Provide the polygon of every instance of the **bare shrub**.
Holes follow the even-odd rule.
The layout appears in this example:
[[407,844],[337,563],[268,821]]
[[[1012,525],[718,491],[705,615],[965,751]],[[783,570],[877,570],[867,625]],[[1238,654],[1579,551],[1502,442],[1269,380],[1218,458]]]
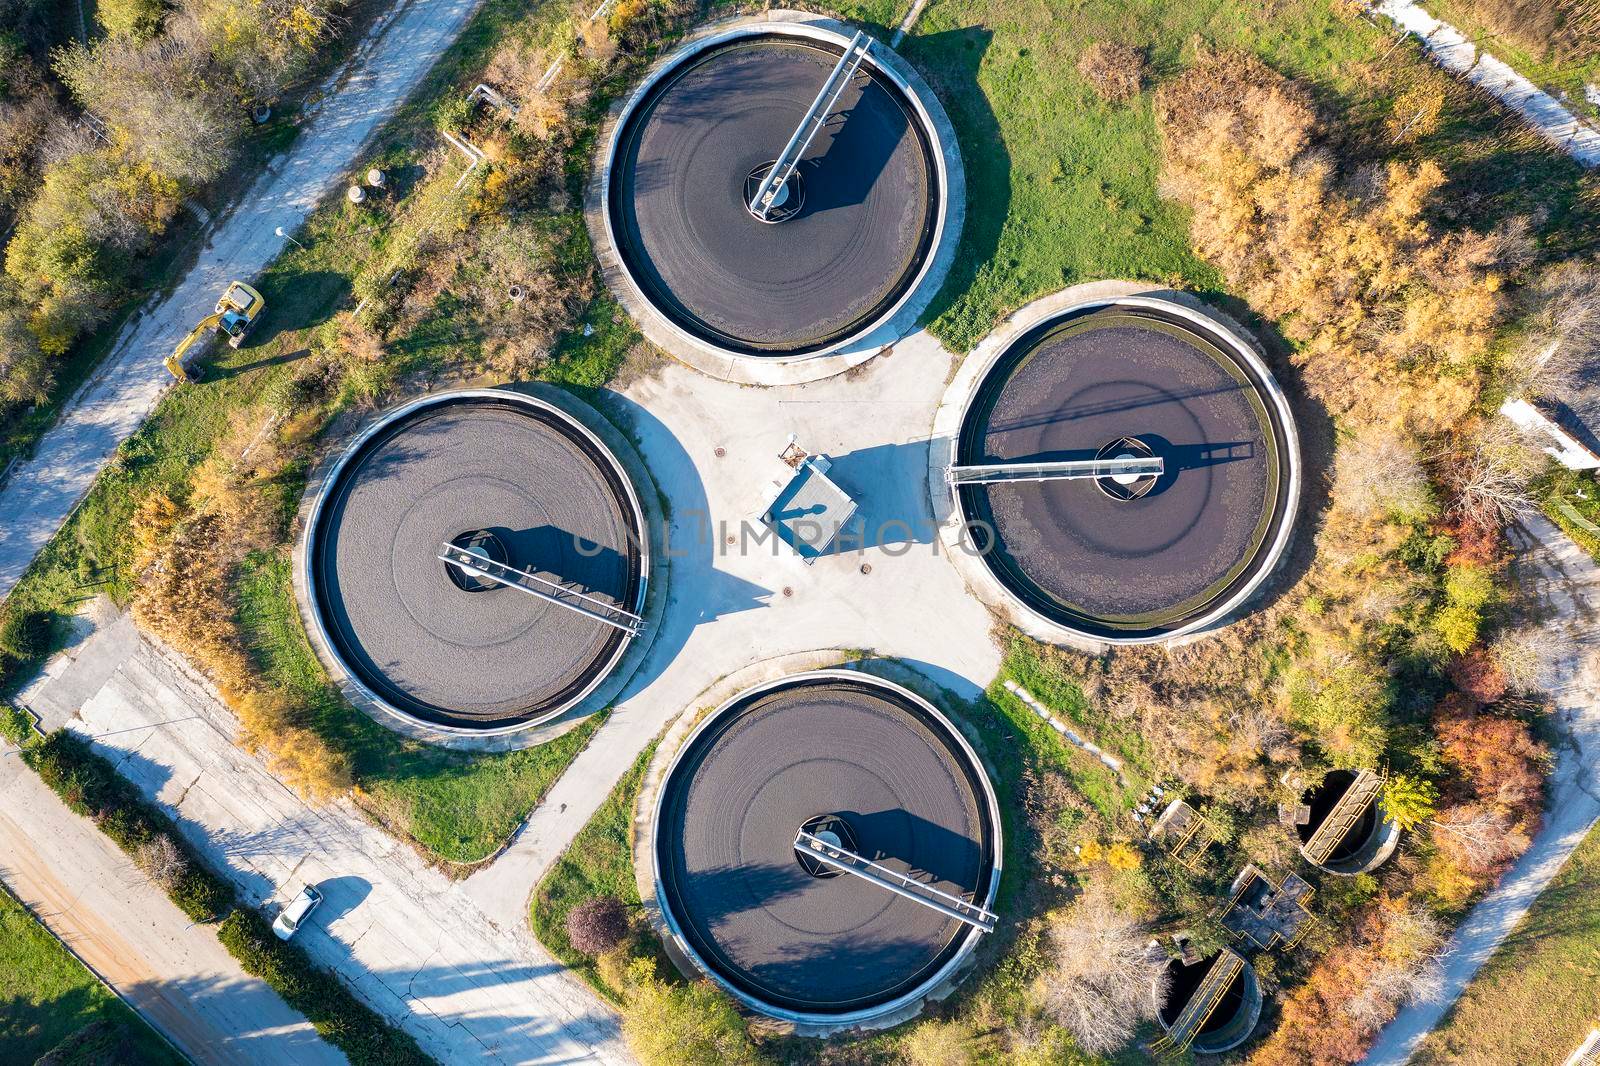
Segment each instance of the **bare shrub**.
[[1528,848],[1530,840],[1525,830],[1507,810],[1488,805],[1473,803],[1447,809],[1432,820],[1431,831],[1435,845],[1463,869],[1477,874],[1493,872]]
[[1042,1010],[1071,1032],[1083,1050],[1093,1054],[1108,1054],[1126,1045],[1141,1023],[1153,1019],[1169,978],[1166,957],[1150,945],[1150,933],[1145,926],[1115,908],[1101,889],[1091,889],[1076,905],[1053,921],[1048,932],[1049,965],[1035,988]]
[[576,950],[591,956],[600,956],[617,948],[628,935],[630,927],[628,912],[624,904],[614,896],[606,895],[584,901],[572,909],[567,916],[565,926],[569,941]]
[[1431,502],[1429,482],[1415,447],[1392,428],[1382,425],[1363,426],[1352,438],[1341,443],[1335,457],[1334,501],[1362,519],[1376,519],[1392,514],[1410,518],[1422,516],[1428,511]]
[[1547,670],[1545,663],[1550,651],[1550,635],[1538,627],[1528,626],[1505,633],[1496,640],[1491,650],[1502,671],[1507,688],[1516,692],[1531,692],[1541,689],[1547,680]]
[[137,847],[134,856],[135,864],[157,885],[170,894],[177,888],[188,870],[188,862],[174,841],[164,833],[155,836]]
[[1143,52],[1126,44],[1102,41],[1090,45],[1083,53],[1077,65],[1077,72],[1086,79],[1099,97],[1109,102],[1120,103],[1131,99],[1139,93],[1145,73],[1145,58]]
[[1486,527],[1495,528],[1535,508],[1530,489],[1532,478],[1545,466],[1543,456],[1528,445],[1512,425],[1502,419],[1490,419],[1481,423],[1476,432],[1463,441],[1461,451],[1450,459],[1441,476],[1455,488],[1454,508],[1468,521]]
[[1376,963],[1361,990],[1344,1008],[1363,1027],[1375,1028],[1389,1022],[1401,1006],[1432,1001],[1440,995],[1443,987],[1443,967],[1445,936],[1442,924],[1419,903],[1411,903],[1390,912],[1376,954]]

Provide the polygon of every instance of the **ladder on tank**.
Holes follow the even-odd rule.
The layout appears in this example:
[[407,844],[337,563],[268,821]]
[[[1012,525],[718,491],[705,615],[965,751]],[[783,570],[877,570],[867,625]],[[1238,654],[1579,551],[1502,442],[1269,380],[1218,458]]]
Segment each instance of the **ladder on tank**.
[[983,907],[915,880],[906,875],[873,862],[846,848],[832,843],[801,829],[797,833],[793,846],[796,851],[821,863],[879,886],[986,933],[994,931],[998,916]]
[[1148,477],[1158,477],[1164,473],[1164,458],[1159,456],[1024,463],[1003,463],[972,465],[950,465],[946,471],[946,483],[952,485],[1000,483],[1004,482],[1118,478],[1133,480]]
[[479,552],[446,542],[441,545],[438,559],[467,573],[519,591],[580,614],[634,636],[639,635],[645,628],[644,619],[612,603],[496,561]]
[[1189,1047],[1214,1012],[1233,982],[1243,970],[1244,962],[1240,956],[1225,949],[1213,964],[1175,1021],[1162,1037],[1152,1043],[1150,1049],[1154,1054],[1163,1055],[1181,1052]]
[[766,223],[773,208],[780,205],[779,193],[794,174],[804,154],[833,111],[839,99],[871,51],[871,38],[863,31],[858,31],[838,61],[789,141],[758,188],[749,205],[750,212]]
[[1384,779],[1378,774],[1369,770],[1362,770],[1350,785],[1305,846],[1304,853],[1309,862],[1319,865],[1324,863],[1343,839],[1377,799]]

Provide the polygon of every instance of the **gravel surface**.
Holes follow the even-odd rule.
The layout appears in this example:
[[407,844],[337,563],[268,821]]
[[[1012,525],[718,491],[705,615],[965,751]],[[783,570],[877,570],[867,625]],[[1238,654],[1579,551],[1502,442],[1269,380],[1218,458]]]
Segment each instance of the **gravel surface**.
[[928,144],[896,88],[865,66],[846,91],[835,115],[808,148],[800,169],[804,205],[796,218],[766,224],[752,217],[743,202],[746,175],[779,156],[840,54],[813,42],[758,37],[706,50],[660,82],[623,128],[612,179],[610,210],[621,253],[654,304],[688,332],[726,347],[755,354],[796,354],[826,347],[863,328],[900,297],[918,274],[938,212]]
[[1027,600],[1061,616],[1122,629],[1159,624],[1202,611],[1220,596],[1261,547],[1277,489],[1275,453],[1269,446],[1271,428],[1253,385],[1198,338],[1157,321],[1120,312],[1103,312],[1025,338],[996,366],[962,428],[962,462],[1087,459],[1119,437],[1138,437],[1167,461],[1167,470],[1148,495],[1131,502],[1109,498],[1090,481],[1022,482],[962,489],[995,528],[999,547],[989,561],[999,577]]
[[969,927],[853,876],[812,877],[799,866],[792,846],[796,830],[816,814],[838,814],[852,827],[862,854],[893,869],[926,872],[928,884],[964,896],[985,883],[993,860],[982,801],[960,754],[912,707],[875,688],[831,680],[779,688],[732,710],[698,738],[664,785],[666,800],[656,842],[679,920],[704,960],[753,996],[791,1009],[840,1012],[872,1006],[910,991],[929,977],[965,939]]
[[4,741],[0,741],[0,872],[8,888],[97,975],[194,1062],[224,1066],[344,1066],[347,1059],[260,979],[247,974],[219,943],[213,927],[193,924],[90,820],[73,814]]
[[318,524],[315,563],[324,621],[346,661],[372,689],[400,708],[433,720],[501,723],[554,710],[587,685],[626,636],[615,628],[510,588],[462,591],[436,558],[442,543],[471,530],[488,529],[506,546],[509,564],[631,609],[637,597],[641,568],[631,504],[616,488],[617,472],[568,426],[520,405],[480,399],[424,409],[364,443],[357,457],[344,468]]

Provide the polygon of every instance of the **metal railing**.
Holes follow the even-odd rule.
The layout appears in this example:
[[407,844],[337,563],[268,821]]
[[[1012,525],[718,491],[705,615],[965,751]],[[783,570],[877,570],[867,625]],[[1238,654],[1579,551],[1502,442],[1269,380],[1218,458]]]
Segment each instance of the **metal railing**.
[[1319,865],[1325,862],[1349,831],[1376,800],[1382,786],[1382,776],[1366,770],[1360,772],[1305,845],[1304,854],[1309,861]]
[[793,846],[795,850],[828,866],[870,882],[986,933],[994,931],[998,917],[983,907],[915,880],[906,875],[873,862],[841,846],[830,843],[802,829],[798,831]]
[[767,221],[779,191],[793,175],[803,155],[832,112],[839,99],[870,51],[872,39],[863,31],[857,31],[787,144],[758,188],[748,207],[761,221]]
[[494,560],[483,554],[447,542],[442,544],[438,559],[467,573],[528,594],[636,636],[645,629],[643,618],[614,604]]
[[1034,481],[1128,477],[1137,478],[1161,476],[1164,472],[1164,458],[1159,456],[1021,463],[1004,462],[991,464],[952,465],[946,469],[946,482],[952,485],[994,483],[1016,481]]
[[1242,957],[1225,950],[1219,956],[1165,1035],[1153,1044],[1151,1050],[1158,1053],[1179,1052],[1189,1047],[1209,1019],[1244,966]]

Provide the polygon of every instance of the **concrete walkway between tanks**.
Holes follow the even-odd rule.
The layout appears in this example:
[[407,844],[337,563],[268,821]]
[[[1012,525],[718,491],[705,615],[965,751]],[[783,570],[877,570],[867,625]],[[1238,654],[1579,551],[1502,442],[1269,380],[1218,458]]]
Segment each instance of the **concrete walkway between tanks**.
[[289,1061],[301,1066],[343,1066],[347,1059],[261,980],[246,973],[218,941],[213,928],[192,923],[91,821],[73,813],[22,761],[16,749],[0,741],[0,879],[75,954],[193,1062],[225,1066],[276,1066]]
[[[671,508],[668,537],[655,548],[670,556],[669,600],[649,657],[616,702],[614,712],[495,862],[465,880],[467,891],[496,923],[526,925],[528,900],[537,882],[607,796],[647,744],[721,678],[757,661],[824,648],[852,648],[904,659],[913,670],[964,700],[977,696],[999,672],[1000,653],[992,634],[995,619],[969,591],[938,536],[928,494],[929,435],[954,359],[931,335],[921,331],[852,372],[805,384],[761,389],[716,381],[676,363],[629,385],[603,409],[629,432]],[[859,510],[833,551],[807,563],[773,538],[758,543],[760,516],[793,472],[777,458],[793,432],[800,447],[833,459],[829,477],[855,498]]]
[[369,31],[350,61],[319,87],[325,97],[286,155],[272,161],[225,219],[214,227],[198,259],[168,295],[158,296],[126,326],[97,374],[69,401],[56,425],[42,438],[32,457],[18,464],[0,491],[0,599],[6,595],[91,486],[100,468],[153,410],[171,380],[162,361],[199,319],[210,312],[230,280],[255,278],[281,251],[285,242],[274,234],[279,226],[292,234],[358,162],[357,155],[381,124],[391,118],[464,27],[481,0],[398,0],[396,8]]
[[[372,825],[346,800],[312,809],[236,745],[237,722],[206,683],[176,656],[143,637],[125,614],[110,617],[54,662],[47,676],[22,695],[48,729],[65,726],[94,739],[95,749],[116,763],[120,772],[175,819],[186,838],[237,886],[245,899],[272,911],[307,883],[318,884],[325,900],[295,940],[319,965],[332,970],[369,1006],[416,1038],[423,1050],[441,1063],[628,1062],[615,1014],[534,941],[524,924],[494,926],[453,881],[425,863],[413,849]],[[62,879],[77,887],[81,875],[68,869]],[[171,976],[157,968],[154,980]]]
[[1545,138],[1589,168],[1600,166],[1600,132],[1576,118],[1567,108],[1507,64],[1477,46],[1454,27],[1433,17],[1413,0],[1381,0],[1372,7],[1404,30],[1417,34],[1426,49],[1442,67],[1489,92],[1536,129]]
[[1554,701],[1558,723],[1566,738],[1552,776],[1545,825],[1528,850],[1458,928],[1447,950],[1444,993],[1437,1001],[1405,1007],[1386,1029],[1365,1058],[1365,1066],[1401,1066],[1439,1023],[1502,941],[1510,935],[1600,816],[1600,790],[1595,777],[1600,764],[1600,567],[1542,515],[1531,515],[1512,534],[1519,553],[1518,576],[1545,608],[1547,689]]

